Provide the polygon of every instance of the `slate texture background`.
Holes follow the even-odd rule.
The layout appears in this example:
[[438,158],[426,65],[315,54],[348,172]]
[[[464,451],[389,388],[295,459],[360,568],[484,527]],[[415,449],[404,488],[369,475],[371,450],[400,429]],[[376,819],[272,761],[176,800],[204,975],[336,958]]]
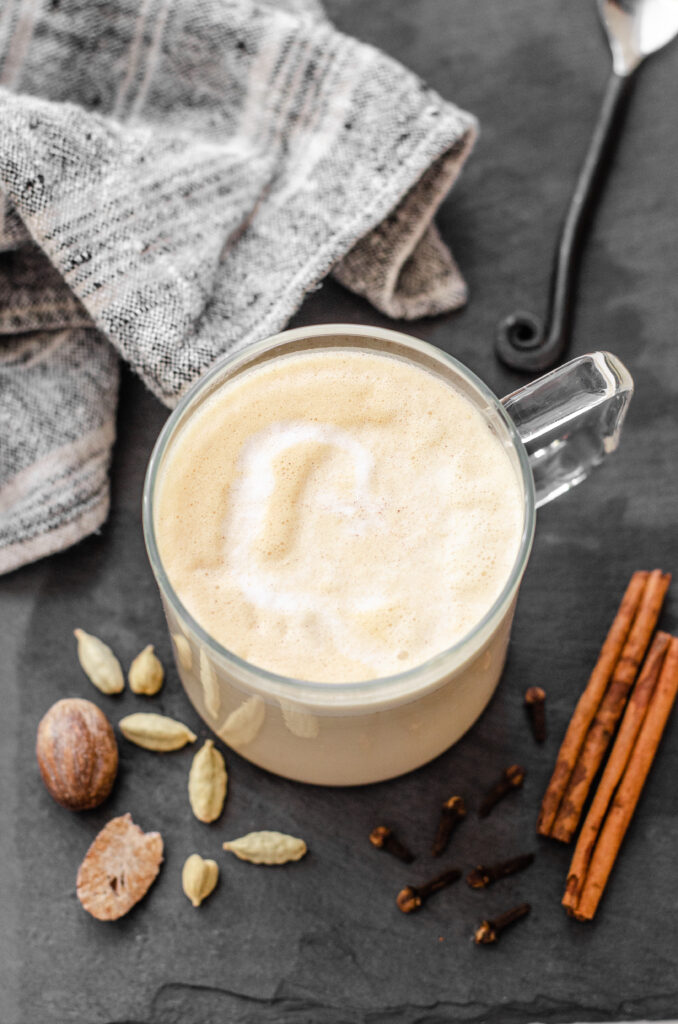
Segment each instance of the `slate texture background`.
[[[129,693],[116,700],[95,695],[77,666],[71,630],[77,624],[107,637],[126,664],[149,641],[170,667],[170,651],[156,589],[144,555],[139,510],[145,462],[166,413],[129,373],[123,379],[110,520],[98,538],[0,580],[2,710],[0,716],[0,1023],[5,1024],[293,1024],[600,1021],[678,1017],[678,816],[674,786],[678,771],[678,717],[674,714],[596,924],[588,928],[566,919],[558,904],[570,851],[533,836],[535,813],[562,732],[631,571],[642,566],[678,571],[677,358],[678,197],[677,46],[656,56],[641,72],[624,138],[588,248],[580,293],[574,353],[606,346],[628,363],[637,387],[619,453],[584,486],[541,511],[533,556],[522,588],[507,671],[496,697],[478,725],[452,750],[409,777],[357,790],[322,790],[277,779],[229,753],[230,792],[224,820],[209,828],[192,819],[184,792],[191,750],[160,757],[121,742],[121,772],[112,798],[102,809],[77,816],[54,805],[40,783],[32,750],[38,718],[55,699],[73,694],[93,698],[115,719],[146,704]],[[388,50],[481,119],[482,137],[439,222],[470,282],[468,309],[453,316],[401,327],[455,354],[501,395],[522,382],[494,361],[492,339],[495,320],[517,306],[543,309],[551,247],[594,119],[610,62],[590,0],[453,0],[332,0],[328,9],[340,27]],[[370,849],[365,835],[376,822],[391,821],[414,847],[425,851],[441,799],[460,790],[474,803],[499,770],[518,758],[529,768],[525,790],[481,823],[473,812],[458,834],[450,860],[463,865],[535,848],[539,857],[530,872],[478,894],[460,883],[410,919],[397,912],[393,897],[402,884],[433,872],[426,854],[410,869]],[[81,911],[73,891],[76,868],[93,836],[109,817],[128,810],[145,829],[159,828],[166,840],[166,863],[148,898],[118,925],[100,925]],[[225,858],[220,841],[261,825],[305,836],[312,852],[301,864],[267,871]],[[386,323],[371,307],[329,283],[309,299],[293,323],[336,321]],[[222,863],[220,889],[196,912],[179,891],[184,856],[196,849]],[[469,937],[477,921],[524,898],[533,901],[533,915],[496,949],[475,949]],[[523,718],[522,692],[532,682],[548,688],[550,737],[543,751],[532,743]],[[154,709],[181,717],[205,736],[172,668]],[[678,603],[674,586],[663,615],[663,628],[678,629]]]

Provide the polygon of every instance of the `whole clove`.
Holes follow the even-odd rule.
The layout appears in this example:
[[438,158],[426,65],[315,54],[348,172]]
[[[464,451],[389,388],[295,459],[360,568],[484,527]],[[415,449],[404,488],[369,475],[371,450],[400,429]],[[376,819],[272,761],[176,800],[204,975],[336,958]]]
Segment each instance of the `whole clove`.
[[446,850],[455,827],[467,815],[467,809],[462,796],[452,796],[443,803],[436,835],[432,847],[432,855],[437,858]]
[[474,934],[474,940],[476,944],[492,944],[497,942],[502,932],[511,925],[520,920],[529,914],[531,907],[529,903],[523,903],[493,919],[482,921],[480,925],[476,930]]
[[430,895],[456,882],[461,876],[462,872],[457,869],[450,869],[418,887],[408,885],[399,892],[396,901],[398,908],[404,913],[410,913],[420,908]]
[[504,770],[501,777],[491,788],[484,797],[479,810],[479,815],[481,818],[487,816],[495,806],[499,802],[511,792],[522,787],[526,773],[524,768],[518,765],[512,765]]
[[534,862],[534,853],[528,853],[488,866],[478,866],[466,877],[467,884],[472,888],[477,889],[484,888],[499,880],[524,870]]
[[541,687],[533,686],[527,689],[524,697],[525,705],[531,725],[533,734],[536,742],[540,744],[544,742],[546,737],[545,703],[546,693]]
[[374,828],[369,836],[370,841],[375,848],[382,849],[396,857],[405,863],[412,863],[415,858],[409,849],[399,840],[391,829],[382,825]]

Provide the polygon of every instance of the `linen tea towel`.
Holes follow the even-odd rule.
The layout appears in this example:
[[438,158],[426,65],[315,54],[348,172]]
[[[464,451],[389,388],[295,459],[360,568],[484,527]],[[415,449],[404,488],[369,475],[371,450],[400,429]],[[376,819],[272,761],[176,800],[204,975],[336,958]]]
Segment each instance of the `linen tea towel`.
[[411,318],[452,309],[465,301],[465,284],[431,220],[474,143],[475,119],[432,92],[415,76],[377,50],[338,33],[311,0],[271,4],[249,0],[5,0],[0,10],[0,573],[65,547],[99,527],[108,512],[108,467],[114,435],[119,355],[126,359],[157,397],[169,407],[219,356],[281,329],[309,291],[331,270],[338,280],[390,316]]

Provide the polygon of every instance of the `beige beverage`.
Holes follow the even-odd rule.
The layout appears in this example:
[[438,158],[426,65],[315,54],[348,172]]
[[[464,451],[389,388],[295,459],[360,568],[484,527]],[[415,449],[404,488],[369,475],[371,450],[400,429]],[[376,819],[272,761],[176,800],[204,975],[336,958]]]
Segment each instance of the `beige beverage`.
[[567,492],[615,448],[634,385],[627,371],[609,352],[584,355],[499,401],[471,372],[439,349],[397,332],[358,324],[329,324],[295,328],[232,353],[211,369],[182,400],[163,428],[148,466],[143,505],[145,541],[162,598],[181,682],[199,714],[226,744],[259,767],[304,782],[336,786],[375,783],[417,768],[449,748],[474,724],[492,697],[504,667],[518,591],[532,546],[536,508]]
[[394,675],[419,665],[463,639],[488,612],[506,584],[517,557],[523,528],[524,497],[514,463],[479,409],[443,378],[397,356],[338,347],[285,355],[248,370],[220,386],[183,425],[171,444],[156,485],[155,526],[159,553],[170,582],[189,614],[220,644],[252,665],[295,679],[327,683],[353,682]]

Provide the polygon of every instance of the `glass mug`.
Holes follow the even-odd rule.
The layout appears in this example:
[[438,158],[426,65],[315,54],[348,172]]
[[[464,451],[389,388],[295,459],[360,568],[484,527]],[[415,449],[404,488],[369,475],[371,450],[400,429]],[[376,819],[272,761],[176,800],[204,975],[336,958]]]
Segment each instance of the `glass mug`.
[[[570,490],[615,447],[634,386],[629,373],[616,357],[603,352],[579,357],[499,401],[478,378],[452,357],[424,342],[400,333],[366,326],[334,324],[290,330],[222,359],[189,390],[167,421],[153,450],[146,477],[143,504],[144,531],[149,558],[160,590],[173,644],[178,671],[188,696],[202,718],[227,745],[258,766],[291,779],[323,785],[354,785],[384,780],[417,768],[453,745],[480,716],[496,688],[503,669],[517,595],[532,544],[536,508]],[[192,617],[171,585],[160,559],[154,529],[154,497],[163,462],[181,428],[216,390],[247,370],[295,352],[330,348],[370,350],[403,359],[438,375],[474,404],[507,451],[521,485],[524,499],[524,521],[519,549],[509,578],[489,611],[462,640],[418,666],[398,674],[357,683],[314,683],[280,676],[245,661],[216,642]]]

